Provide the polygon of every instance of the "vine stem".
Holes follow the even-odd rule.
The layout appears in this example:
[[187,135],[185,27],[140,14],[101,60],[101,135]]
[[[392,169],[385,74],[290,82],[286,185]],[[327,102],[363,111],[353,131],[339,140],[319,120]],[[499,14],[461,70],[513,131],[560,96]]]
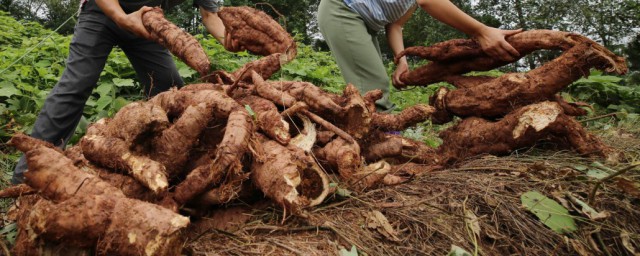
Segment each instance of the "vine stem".
[[636,162],[604,178],[597,181],[590,193],[589,196],[589,205],[593,205],[595,198],[596,193],[602,183],[606,182],[616,177],[625,173],[630,170],[634,169],[639,166],[640,166],[640,162]]

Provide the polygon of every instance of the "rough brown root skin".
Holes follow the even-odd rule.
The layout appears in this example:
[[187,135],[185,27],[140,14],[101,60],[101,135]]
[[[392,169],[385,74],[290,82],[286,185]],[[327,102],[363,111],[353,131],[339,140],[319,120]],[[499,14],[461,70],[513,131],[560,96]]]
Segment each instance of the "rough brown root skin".
[[165,166],[147,157],[136,155],[132,152],[128,150],[127,144],[123,141],[117,138],[97,136],[86,136],[81,139],[80,144],[82,148],[83,154],[90,161],[109,168],[125,171],[131,174],[137,180],[156,193],[164,192],[168,187],[168,183]]
[[34,138],[22,133],[16,133],[11,139],[8,144],[25,153],[33,149],[43,147],[49,148],[54,150],[58,152],[58,153],[62,153],[62,150],[56,147],[52,144],[48,142],[37,139]]
[[197,105],[201,103],[205,103],[207,108],[213,109],[213,115],[215,118],[226,119],[232,111],[244,108],[232,98],[227,95],[222,91],[218,90],[173,90],[161,93],[149,100],[151,103],[161,107],[171,117],[179,117],[190,105]]
[[401,131],[413,126],[419,123],[429,120],[431,114],[435,112],[435,108],[431,106],[422,104],[418,104],[413,106],[408,107],[398,114],[372,113],[372,125],[377,128],[383,131]]
[[374,113],[376,112],[376,107],[375,102],[383,97],[383,93],[381,90],[377,89],[366,92],[363,98],[369,111],[369,112]]
[[34,189],[29,186],[25,184],[17,184],[19,185],[14,185],[1,190],[0,191],[0,198],[16,198],[24,195],[28,195],[36,193]]
[[336,120],[337,126],[345,131],[356,139],[360,139],[367,135],[371,129],[372,116],[367,104],[356,87],[352,84],[348,84],[343,91],[342,100],[344,103],[342,106],[343,112],[340,119]]
[[[116,113],[113,118],[106,123],[107,133],[112,136],[123,140],[129,144],[136,144],[147,139],[157,133],[167,128],[170,124],[165,111],[156,105],[145,102],[134,102],[125,106]],[[101,124],[95,124],[99,126]]]
[[181,249],[181,240],[179,230],[187,226],[189,222],[188,218],[181,216],[159,206],[131,199],[114,197],[107,195],[79,195],[57,204],[52,203],[46,200],[41,200],[34,205],[25,223],[21,225],[29,233],[51,241],[57,241],[73,247],[95,247],[97,255],[172,255],[179,254]]
[[301,149],[294,147],[285,147],[274,141],[266,140],[262,140],[258,147],[259,157],[255,157],[251,166],[252,174],[251,178],[254,184],[268,197],[285,209],[286,212],[295,214],[299,213],[303,208],[319,204],[325,198],[328,193],[328,179],[309,155],[305,154]]
[[258,95],[273,102],[278,105],[288,107],[295,105],[298,101],[293,96],[288,93],[276,88],[272,86],[272,84],[267,82],[263,80],[261,76],[254,72],[252,72],[252,76],[255,86],[255,90]]
[[515,109],[537,102],[555,99],[555,94],[582,76],[587,76],[591,67],[601,66],[608,61],[601,52],[595,50],[591,45],[582,44],[565,51],[561,56],[546,64],[525,74],[516,73],[506,74],[488,83],[482,84],[471,88],[459,89],[448,92],[444,97],[447,112],[463,117],[468,116],[475,116],[491,118],[501,116]]
[[438,149],[438,153],[442,155],[445,162],[449,164],[462,159],[480,154],[490,154],[499,155],[506,154],[516,149],[533,146],[538,140],[547,139],[553,141],[564,140],[568,141],[571,147],[582,154],[603,156],[612,151],[597,138],[589,133],[574,119],[564,114],[561,106],[554,102],[547,101],[521,108],[509,114],[499,121],[494,122],[475,117],[465,119],[455,126],[442,132],[440,136],[443,140],[443,144]]
[[394,58],[394,63],[398,63],[399,59],[405,56],[417,56],[423,59],[434,61],[450,61],[479,56],[484,53],[475,40],[461,39],[454,39],[448,41],[437,43],[428,47],[414,46],[416,47],[407,47]]
[[324,128],[332,132],[347,141],[352,143],[356,143],[355,139],[349,134],[338,127],[329,122],[325,120],[321,117],[305,109],[300,110],[300,112],[306,116],[314,122],[318,124]]
[[388,176],[392,166],[385,161],[382,160],[368,165],[358,172],[354,174],[349,182],[351,186],[361,191],[371,188],[378,185],[383,184],[384,179]]
[[293,59],[297,53],[295,42],[293,39],[275,20],[265,13],[250,7],[225,7],[217,13],[227,30],[233,39],[237,41],[239,45],[251,52],[256,54],[265,56],[276,53],[287,53],[289,60]]
[[275,104],[269,100],[256,96],[248,96],[239,100],[240,104],[247,106],[249,106],[254,113],[259,129],[263,132],[270,138],[275,140],[284,145],[288,144],[291,139],[291,135],[289,133],[289,124],[283,120]]
[[197,71],[202,76],[208,75],[210,68],[210,62],[208,57],[199,43],[194,37],[164,18],[163,12],[161,8],[157,7],[152,10],[146,12],[142,14],[142,22],[145,27],[154,38],[155,41],[164,46],[172,53],[179,58],[186,64]]
[[360,146],[356,143],[350,143],[341,138],[338,137],[321,148],[316,150],[314,152],[319,161],[331,169],[338,171],[342,179],[348,181],[352,180],[354,174],[362,171],[363,167],[363,160],[360,154]]
[[261,76],[265,80],[271,77],[272,75],[280,70],[282,65],[285,65],[288,61],[284,54],[275,53],[259,59],[248,63],[239,69],[235,71],[231,74],[231,77],[234,78],[234,82],[239,81],[248,82],[252,82],[252,72],[249,71],[254,71]]
[[[522,32],[506,39],[523,56],[539,49],[558,49],[567,50],[575,47],[579,45],[588,45],[604,59],[604,62],[597,61],[599,65],[594,65],[596,68],[619,74],[623,74],[628,71],[624,58],[617,56],[602,46],[583,36],[576,34],[557,31],[541,30]],[[473,58],[466,58],[462,60],[446,62],[432,62],[416,69],[405,73],[401,76],[401,80],[408,85],[427,85],[438,82],[444,81],[444,78],[454,75],[460,75],[472,71],[487,71],[509,63],[494,59],[483,54]]]
[[249,173],[243,173],[238,175],[233,175],[230,180],[225,182],[218,187],[210,190],[206,192],[200,196],[195,200],[197,205],[201,207],[224,204],[228,203],[235,199],[237,199],[246,187],[244,182],[249,178]]
[[180,88],[179,90],[184,91],[194,91],[209,90],[213,90],[224,91],[222,90],[222,86],[221,84],[207,83],[199,83],[195,84],[192,84],[186,85]]
[[455,87],[459,89],[470,88],[472,88],[482,84],[490,82],[496,79],[497,79],[497,77],[485,76],[461,76],[455,75],[453,76],[449,76],[444,78],[443,80],[448,83],[452,84]]
[[571,116],[583,116],[588,114],[588,112],[584,109],[579,107],[587,107],[592,109],[593,111],[593,107],[585,103],[578,102],[574,103],[570,103],[566,101],[563,97],[559,95],[555,95],[555,102],[556,102],[563,108],[563,112],[568,115]]
[[183,204],[198,195],[206,191],[215,181],[215,179],[224,177],[227,172],[241,169],[241,158],[248,150],[249,141],[255,130],[251,117],[246,110],[242,109],[237,111],[232,112],[229,116],[223,139],[216,151],[216,155],[212,164],[201,168],[197,168],[190,173],[184,181],[177,185],[174,194],[174,198],[179,204]]
[[[292,96],[298,101],[306,103],[311,111],[321,114],[326,113],[330,115],[344,115],[344,108],[339,105],[332,100],[332,96],[328,93],[323,91],[318,87],[310,83],[306,82],[280,81],[271,81],[267,84],[269,85],[281,94],[284,92]],[[285,106],[289,107],[294,104]]]
[[96,122],[89,125],[85,134],[86,135],[87,135],[111,136],[110,135],[108,131],[108,124],[111,120],[108,118],[101,118]]
[[146,187],[141,183],[130,176],[118,173],[112,171],[95,165],[85,158],[82,152],[80,145],[75,145],[69,148],[64,151],[64,155],[71,160],[76,167],[80,170],[97,176],[105,182],[121,190],[126,197],[149,202],[155,202],[159,196]]
[[[25,174],[25,183],[38,191],[40,195],[55,202],[62,201],[72,197],[77,194],[98,195],[108,195],[116,197],[124,197],[123,193],[119,190],[91,174],[81,171],[72,164],[74,163],[57,150],[41,145],[36,145],[33,149],[25,152],[29,169]],[[20,144],[26,141],[13,141],[9,142],[19,148],[23,148],[26,146]]]
[[166,173],[169,177],[173,177],[182,173],[183,168],[189,157],[191,149],[195,146],[201,133],[206,127],[212,115],[212,109],[208,108],[205,103],[199,103],[201,104],[189,106],[183,113],[174,123],[171,127],[163,131],[160,136],[154,138],[152,143],[154,150],[150,157],[166,166]]
[[393,164],[398,163],[414,162],[416,163],[437,165],[440,161],[434,149],[429,147],[423,143],[416,141],[397,135],[383,134],[379,132],[377,134],[373,135],[371,140],[367,142],[367,146],[363,146],[364,155],[366,162],[374,162],[385,159]]

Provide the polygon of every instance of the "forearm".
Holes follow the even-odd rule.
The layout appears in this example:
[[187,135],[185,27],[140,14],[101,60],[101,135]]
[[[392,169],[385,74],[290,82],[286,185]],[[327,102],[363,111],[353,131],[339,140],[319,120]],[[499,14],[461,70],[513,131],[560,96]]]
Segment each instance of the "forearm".
[[96,3],[105,14],[108,17],[120,26],[122,22],[125,18],[127,14],[124,11],[117,0],[96,0]]
[[[410,19],[413,13],[417,8],[414,6],[408,10],[405,14],[396,21],[387,25],[385,28],[388,42],[391,49],[392,49],[394,57],[404,50],[403,31],[403,27],[406,22]],[[406,58],[403,58],[399,61],[406,62]]]
[[200,7],[200,12],[203,19],[203,23],[209,33],[220,42],[224,44],[225,28],[220,18],[216,13],[210,12]]
[[423,10],[436,19],[468,35],[475,37],[482,33],[482,31],[488,27],[486,26],[472,17],[465,13],[448,0],[418,0],[417,2]]
[[[395,58],[400,52],[404,50],[404,43],[403,39],[402,26],[393,23],[388,25],[387,24],[386,31],[387,40]],[[406,58],[403,57],[400,61],[406,61]]]

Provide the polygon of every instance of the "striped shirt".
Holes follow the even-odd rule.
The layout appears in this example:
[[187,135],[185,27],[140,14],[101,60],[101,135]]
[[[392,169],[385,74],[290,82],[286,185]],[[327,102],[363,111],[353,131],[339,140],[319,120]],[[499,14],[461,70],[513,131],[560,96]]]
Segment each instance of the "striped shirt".
[[348,6],[362,17],[368,27],[375,31],[381,31],[386,25],[396,21],[405,14],[416,4],[416,0],[343,0],[347,6]]

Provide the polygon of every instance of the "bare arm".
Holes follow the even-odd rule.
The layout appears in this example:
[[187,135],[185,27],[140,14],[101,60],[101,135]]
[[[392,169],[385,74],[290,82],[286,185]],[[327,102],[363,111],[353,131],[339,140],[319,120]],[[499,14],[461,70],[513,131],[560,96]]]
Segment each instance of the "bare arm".
[[114,21],[118,26],[139,36],[148,39],[152,38],[148,31],[143,26],[141,17],[143,13],[153,8],[145,6],[139,10],[130,14],[126,14],[122,8],[117,0],[96,0],[96,4],[101,8],[105,15]]
[[227,33],[223,23],[217,13],[210,12],[201,7],[199,9],[203,19],[203,23],[209,33],[217,40],[229,51],[235,52],[239,51],[244,50],[243,47],[239,46],[236,40],[233,40],[229,33]]
[[208,11],[201,7],[199,7],[200,13],[203,19],[203,23],[209,33],[221,43],[224,43],[225,35],[225,28],[222,21],[216,13]]
[[416,0],[420,7],[433,17],[438,20],[460,31],[477,39],[484,51],[491,56],[502,60],[509,61],[517,58],[519,54],[516,49],[506,42],[505,37],[514,34],[518,33],[522,30],[502,30],[486,26],[465,13],[448,0]]
[[[387,25],[385,28],[388,43],[393,52],[393,55],[396,56],[404,50],[403,32],[402,32],[404,24],[410,19],[413,13],[416,9],[416,7],[412,7],[409,11],[396,21]],[[392,80],[394,85],[405,85],[399,79],[401,74],[408,70],[408,66],[407,62],[406,57],[402,57],[399,61],[395,70],[393,74]]]

